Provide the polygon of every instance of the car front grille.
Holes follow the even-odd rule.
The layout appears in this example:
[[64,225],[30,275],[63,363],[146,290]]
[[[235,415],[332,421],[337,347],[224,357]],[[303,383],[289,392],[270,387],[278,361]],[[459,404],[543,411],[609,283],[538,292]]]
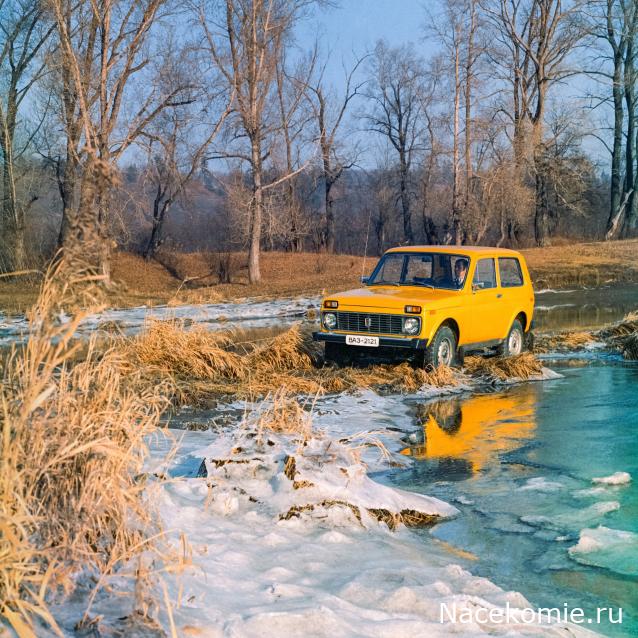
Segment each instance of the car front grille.
[[348,332],[358,332],[370,334],[397,334],[402,335],[403,315],[336,311],[337,325],[336,330]]

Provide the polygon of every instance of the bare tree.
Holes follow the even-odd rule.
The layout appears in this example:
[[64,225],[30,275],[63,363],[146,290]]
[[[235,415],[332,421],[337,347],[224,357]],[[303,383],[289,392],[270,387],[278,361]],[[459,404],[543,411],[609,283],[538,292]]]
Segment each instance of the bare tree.
[[547,165],[543,139],[548,92],[552,86],[574,74],[575,70],[566,66],[566,60],[585,35],[580,14],[581,1],[565,2],[561,0],[500,0],[492,2],[486,0],[483,6],[496,27],[498,38],[510,55],[494,59],[497,64],[506,65],[506,73],[511,82],[513,98],[514,150],[517,163],[522,164],[526,147],[531,149],[531,160],[530,167],[533,173],[536,196],[534,222],[535,242],[540,246],[547,244],[549,217],[546,183]]
[[147,159],[146,176],[152,187],[151,233],[142,254],[148,260],[154,257],[164,240],[163,231],[166,220],[174,203],[182,195],[202,164],[211,144],[220,131],[230,110],[232,96],[228,95],[215,76],[204,76],[197,80],[196,76],[201,73],[196,61],[184,51],[174,54],[178,46],[169,46],[167,54],[161,65],[159,76],[164,86],[182,87],[187,86],[193,87],[191,95],[192,102],[164,110],[155,119],[139,136],[138,145],[146,151]]
[[[80,256],[84,262],[89,258],[108,281],[110,277],[109,197],[111,188],[117,177],[117,161],[164,109],[188,103],[192,99],[187,95],[189,86],[171,86],[168,91],[151,77],[144,77],[145,81],[135,82],[149,65],[153,51],[149,47],[149,37],[167,0],[134,0],[130,2],[115,0],[51,0],[51,7],[55,18],[59,43],[63,101],[68,101],[68,109],[65,113],[68,141],[67,150],[74,158],[72,163],[82,168],[82,181],[77,211],[67,210],[66,229],[63,234],[65,254],[71,257]],[[125,109],[133,103],[127,101],[134,84],[137,93],[135,99],[136,106],[130,115]],[[80,138],[83,145],[79,152],[77,144]]]
[[339,131],[350,103],[360,92],[366,81],[354,83],[354,76],[367,55],[357,60],[349,71],[345,73],[345,86],[342,97],[335,97],[328,89],[324,78],[325,63],[317,77],[306,83],[307,97],[310,102],[318,131],[318,143],[321,160],[320,173],[324,188],[324,222],[320,240],[320,249],[333,253],[335,249],[335,221],[333,188],[344,172],[353,166],[356,149],[350,148],[347,160],[346,152],[338,139]]
[[381,41],[376,46],[371,65],[371,80],[365,93],[371,104],[369,112],[364,115],[371,130],[381,135],[395,150],[398,156],[399,200],[401,204],[404,240],[409,243],[414,243],[414,234],[412,222],[410,170],[417,154],[423,150],[423,109],[426,102],[422,99],[426,89],[426,73],[422,62],[411,45],[393,48]]
[[423,231],[424,236],[428,244],[434,244],[438,243],[438,229],[431,213],[431,191],[436,177],[435,172],[440,154],[441,156],[440,144],[436,136],[434,119],[426,107],[424,114],[426,124],[427,138],[429,147],[426,151],[426,157],[421,167],[420,186],[420,200]]
[[303,240],[306,230],[302,227],[301,212],[301,206],[296,187],[296,179],[295,175],[303,162],[297,142],[302,134],[310,118],[307,109],[302,108],[304,95],[308,77],[312,74],[316,63],[316,47],[308,58],[302,59],[294,71],[290,72],[287,68],[287,60],[286,51],[282,52],[281,58],[276,60],[277,103],[279,111],[281,135],[283,140],[285,157],[285,166],[282,174],[292,176],[283,184],[285,205],[288,213],[288,235],[286,243],[288,249],[297,252],[301,252],[303,248]]
[[[430,16],[426,25],[426,32],[432,34],[442,44],[444,52],[442,67],[449,77],[453,92],[452,135],[452,228],[453,240],[456,245],[462,243],[465,233],[463,219],[468,217],[473,169],[472,155],[473,135],[473,90],[476,77],[476,65],[482,50],[477,46],[478,9],[476,0],[445,0],[441,14],[434,16]],[[461,128],[461,104],[463,100],[463,134]],[[461,153],[462,137],[463,137],[463,167],[460,158]]]
[[25,232],[25,214],[30,202],[25,203],[18,200],[16,189],[16,162],[30,146],[34,133],[29,133],[21,144],[17,144],[16,134],[20,125],[19,114],[25,98],[46,70],[41,53],[53,30],[53,24],[46,18],[44,8],[40,0],[0,0],[0,101],[0,151],[2,155],[2,205],[0,211],[0,223],[3,229],[4,248],[6,253],[6,266],[8,270],[19,270],[24,268],[26,263]]
[[280,58],[294,24],[304,7],[310,4],[310,0],[226,0],[223,4],[223,18],[218,22],[215,6],[197,5],[196,11],[204,36],[203,46],[225,78],[234,95],[234,111],[237,136],[246,138],[249,148],[247,152],[240,150],[225,155],[239,158],[249,164],[252,187],[249,238],[249,282],[254,283],[261,281],[260,260],[262,225],[264,214],[264,189],[273,185],[264,183],[264,162],[269,156],[272,128],[272,120],[269,111],[276,82],[277,62]]
[[606,233],[606,238],[611,239],[621,230],[627,230],[636,214],[638,200],[635,196],[637,172],[635,166],[638,142],[635,121],[636,114],[635,61],[638,32],[638,8],[635,3],[623,0],[589,0],[585,8],[594,53],[587,62],[586,69],[588,76],[604,86],[604,95],[590,95],[595,107],[608,104],[610,92],[613,108],[612,142],[607,147],[611,155],[611,169],[609,209]]
[[205,153],[220,129],[227,112],[223,114],[204,139],[192,143],[188,138],[188,134],[193,132],[188,127],[189,114],[181,114],[176,111],[166,111],[162,117],[158,118],[158,125],[144,135],[148,154],[148,178],[153,188],[153,194],[151,224],[151,232],[143,254],[146,260],[153,258],[164,241],[163,231],[165,222],[174,203],[181,196],[201,165]]

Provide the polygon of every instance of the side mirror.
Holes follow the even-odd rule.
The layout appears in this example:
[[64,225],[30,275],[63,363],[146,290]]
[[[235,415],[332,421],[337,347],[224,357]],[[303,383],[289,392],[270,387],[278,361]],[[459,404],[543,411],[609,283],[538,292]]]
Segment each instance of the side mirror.
[[367,285],[370,279],[370,277],[368,276],[362,276],[360,280],[362,284]]
[[473,283],[472,286],[472,290],[473,292],[477,292],[478,290],[482,289],[482,285],[479,283]]

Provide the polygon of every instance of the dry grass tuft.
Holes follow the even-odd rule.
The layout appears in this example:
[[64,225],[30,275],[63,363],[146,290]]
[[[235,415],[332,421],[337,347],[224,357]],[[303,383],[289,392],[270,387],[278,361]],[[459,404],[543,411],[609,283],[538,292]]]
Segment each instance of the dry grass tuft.
[[342,500],[325,500],[315,504],[297,505],[290,507],[288,511],[279,515],[279,520],[289,520],[292,518],[299,518],[302,513],[307,512],[312,512],[319,508],[329,509],[335,507],[344,508],[348,509],[359,523],[362,523],[361,511],[357,506]]
[[[390,530],[394,531],[402,524],[411,528],[430,527],[440,522],[440,516],[411,510],[403,510],[399,513],[381,508],[366,508],[365,511],[376,520],[386,524]],[[289,520],[293,518],[298,518],[304,513],[314,512],[318,509],[344,508],[350,511],[359,524],[363,524],[361,510],[358,506],[343,500],[324,500],[318,503],[310,503],[303,505],[295,505],[291,507],[284,513],[280,514],[279,520]]]
[[367,512],[380,522],[385,522],[390,530],[396,530],[402,524],[408,527],[418,528],[423,527],[430,527],[440,521],[440,517],[436,515],[428,514],[414,510],[403,510],[399,513],[395,513],[385,509],[368,509]]
[[362,369],[352,368],[345,368],[337,371],[335,380],[337,386],[344,384],[348,389],[358,387],[379,387],[394,391],[409,392],[415,392],[425,385],[435,387],[457,386],[459,381],[454,371],[445,365],[432,369],[415,368],[406,362],[396,365],[377,365]]
[[627,360],[638,360],[638,311],[628,314],[621,322],[596,333],[607,342],[609,346],[619,351]]
[[[288,388],[282,388],[273,395],[265,410],[261,412],[256,424],[258,434],[262,439],[264,431],[269,431],[293,435],[302,441],[308,440],[312,434],[312,421],[310,413],[306,410],[304,405],[289,396]],[[293,466],[291,470],[294,479],[295,470],[294,465],[295,461],[294,457],[289,457]]]
[[81,571],[92,573],[97,583],[94,593],[104,577],[135,555],[153,547],[149,536],[158,532],[158,520],[144,497],[144,484],[137,481],[147,451],[144,439],[156,428],[161,412],[167,407],[163,385],[142,385],[135,370],[123,376],[121,356],[112,349],[98,355],[94,341],[89,341],[82,363],[70,364],[81,345],[73,341],[73,335],[83,316],[77,315],[62,326],[53,319],[59,312],[59,304],[67,298],[69,286],[87,281],[82,277],[72,280],[59,269],[48,275],[37,305],[31,311],[29,340],[21,350],[12,352],[4,367],[0,397],[0,427],[2,431],[0,462],[0,614],[19,636],[34,636],[36,619],[46,622],[55,632],[60,633],[46,606],[47,594],[73,591],[75,575]]
[[586,331],[578,331],[574,332],[569,332],[540,336],[535,340],[534,351],[538,353],[542,353],[554,351],[570,351],[579,349],[596,341],[594,333]]
[[289,329],[255,348],[247,357],[247,365],[254,373],[265,372],[283,372],[293,370],[299,371],[312,369],[313,361],[317,361],[317,349],[312,347],[314,343],[308,333],[302,332],[300,324],[296,324]]
[[622,353],[625,359],[636,361],[638,361],[638,333],[634,333],[624,338],[622,345]]
[[505,381],[512,378],[527,379],[542,372],[542,363],[531,353],[524,353],[514,357],[495,357],[491,358],[475,357],[466,357],[464,365],[465,369],[470,375],[480,377],[492,381]]
[[322,367],[322,345],[312,341],[311,334],[298,324],[279,334],[252,342],[241,333],[226,332],[210,332],[199,326],[188,328],[181,322],[150,322],[146,331],[136,337],[122,342],[122,356],[125,370],[141,370],[148,384],[155,379],[171,383],[174,388],[173,397],[176,404],[191,403],[201,404],[221,395],[231,395],[239,398],[252,399],[276,393],[284,387],[289,394],[319,395],[328,392],[341,392],[363,387],[380,387],[396,391],[413,392],[425,385],[440,387],[457,385],[458,381],[454,371],[446,367],[434,369],[417,369],[406,362],[398,365],[377,365],[364,368],[344,368]]
[[212,288],[198,289],[197,290],[179,288],[172,297],[167,300],[166,305],[170,307],[185,305],[213,304],[222,302],[224,298],[222,294]]

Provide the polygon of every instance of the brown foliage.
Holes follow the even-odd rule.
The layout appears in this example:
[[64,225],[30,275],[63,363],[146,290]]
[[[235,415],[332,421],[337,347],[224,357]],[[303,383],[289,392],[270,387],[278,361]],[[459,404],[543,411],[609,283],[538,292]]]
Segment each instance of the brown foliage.
[[29,340],[23,348],[12,352],[3,369],[0,397],[0,427],[2,431],[0,462],[0,613],[20,636],[33,636],[35,619],[39,617],[59,632],[46,607],[46,594],[57,591],[70,592],[74,586],[73,576],[80,571],[92,572],[97,579],[94,593],[107,575],[138,553],[153,547],[152,537],[160,525],[144,494],[145,486],[137,480],[146,454],[145,438],[156,429],[161,413],[167,404],[164,384],[142,385],[136,370],[123,377],[121,356],[111,348],[98,355],[94,340],[90,340],[80,363],[72,364],[80,346],[72,337],[83,315],[61,325],[53,319],[72,282],[58,270],[47,279],[39,301],[31,313]]

